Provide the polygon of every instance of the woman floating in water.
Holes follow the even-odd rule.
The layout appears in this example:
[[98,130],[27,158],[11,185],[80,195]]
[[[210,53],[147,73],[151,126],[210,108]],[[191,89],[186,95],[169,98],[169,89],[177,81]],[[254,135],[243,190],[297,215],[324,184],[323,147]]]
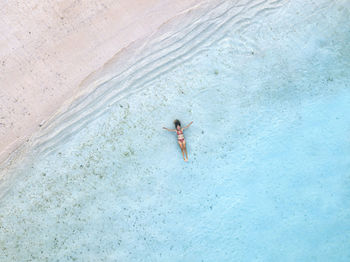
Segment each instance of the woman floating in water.
[[[162,128],[165,129],[169,131],[176,131],[177,133],[178,138],[178,142],[179,144],[183,155],[184,161],[188,161],[188,158],[186,146],[186,142],[184,138],[183,131],[185,129],[189,127],[193,122],[192,120],[186,127],[182,128],[181,125],[180,121],[176,119],[174,122],[175,126],[176,129],[169,129],[165,127]],[[184,153],[186,153],[186,157],[185,159]]]

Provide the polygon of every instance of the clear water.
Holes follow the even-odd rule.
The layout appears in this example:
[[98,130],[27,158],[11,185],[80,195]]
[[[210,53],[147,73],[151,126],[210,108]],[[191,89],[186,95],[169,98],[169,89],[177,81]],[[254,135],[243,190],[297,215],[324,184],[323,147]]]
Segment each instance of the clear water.
[[[130,81],[130,90],[138,90],[112,103],[104,103],[104,111],[80,128],[74,129],[62,143],[49,144],[47,153],[29,154],[12,171],[13,182],[0,201],[0,261],[350,261],[350,92],[349,83],[350,48],[349,1],[321,1],[317,3],[300,1],[253,1],[237,4],[238,13],[224,12],[235,4],[229,2],[218,10],[237,19],[216,34],[207,36],[184,56],[163,58],[176,64],[162,71],[159,66],[151,70],[146,61],[141,64],[146,73],[139,81],[147,80],[144,86],[136,89],[137,82]],[[184,163],[174,134],[163,130],[163,125],[172,128],[174,118],[179,118],[184,125],[193,120],[193,125],[185,131],[190,162]],[[107,86],[116,89],[117,85],[111,80],[101,85],[100,91]],[[225,17],[211,14],[210,19],[219,21]],[[192,43],[196,40],[196,30],[191,29]],[[203,24],[197,19],[192,28],[198,28]],[[146,77],[159,71],[154,77]]]

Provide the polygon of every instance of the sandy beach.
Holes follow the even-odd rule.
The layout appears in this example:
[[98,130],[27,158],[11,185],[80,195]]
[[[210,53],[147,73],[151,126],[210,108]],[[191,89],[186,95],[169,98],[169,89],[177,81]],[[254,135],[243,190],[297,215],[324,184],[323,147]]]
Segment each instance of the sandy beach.
[[[350,32],[347,26],[350,15],[350,1],[226,0],[222,1],[192,0],[188,1],[152,0],[146,2],[126,1],[40,1],[40,6],[11,0],[1,3],[0,70],[0,147],[3,160],[0,164],[0,261],[165,262],[192,261],[329,261],[350,262],[350,175],[350,87]],[[185,140],[181,142],[174,129],[174,119],[180,120]]]
[[0,90],[0,163],[7,159],[15,149],[26,142],[60,107],[65,101],[81,90],[84,79],[100,68],[117,53],[134,41],[139,40],[155,32],[158,27],[173,17],[203,2],[199,0],[183,0],[171,1],[149,0],[115,1],[107,0],[99,1],[91,0],[82,2],[76,1],[40,2],[21,2],[9,1],[1,4],[0,21],[1,34],[0,39],[0,55],[1,59]]

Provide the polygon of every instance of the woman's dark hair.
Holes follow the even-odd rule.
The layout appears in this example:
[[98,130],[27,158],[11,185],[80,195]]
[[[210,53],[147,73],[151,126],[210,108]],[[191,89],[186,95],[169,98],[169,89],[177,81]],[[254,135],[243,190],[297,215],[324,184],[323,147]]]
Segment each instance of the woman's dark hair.
[[181,128],[181,124],[180,121],[176,119],[175,121],[174,119],[175,129],[177,129],[178,124]]

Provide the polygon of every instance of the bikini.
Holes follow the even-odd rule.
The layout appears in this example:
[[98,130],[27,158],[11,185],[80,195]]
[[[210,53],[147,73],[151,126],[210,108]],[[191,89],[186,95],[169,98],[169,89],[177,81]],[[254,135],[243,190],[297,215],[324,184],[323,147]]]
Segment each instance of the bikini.
[[182,130],[178,131],[179,130],[176,131],[178,136],[178,141],[182,141],[180,142],[184,141],[184,138]]

